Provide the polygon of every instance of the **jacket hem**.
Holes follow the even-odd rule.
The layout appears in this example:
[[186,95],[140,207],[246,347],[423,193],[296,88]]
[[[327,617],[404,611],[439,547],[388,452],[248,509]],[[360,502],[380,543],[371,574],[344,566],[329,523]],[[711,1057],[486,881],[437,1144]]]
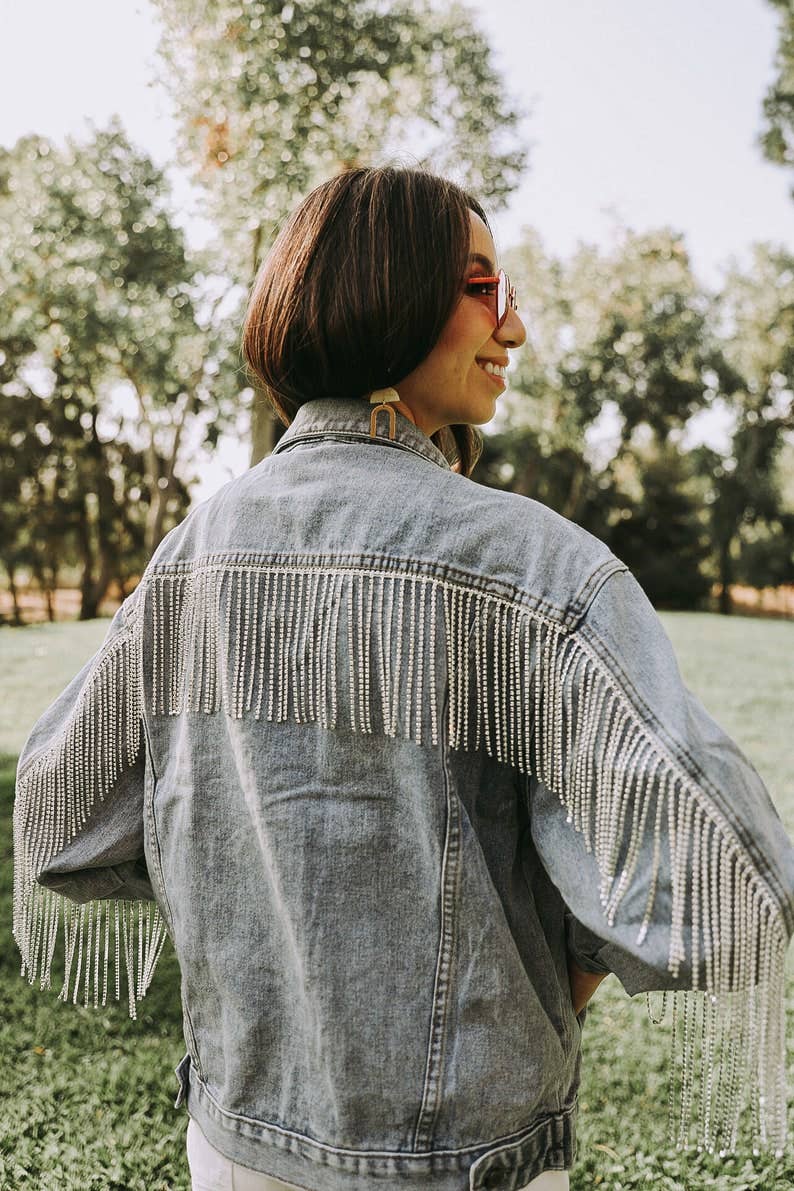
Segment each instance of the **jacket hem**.
[[387,1150],[354,1150],[329,1145],[295,1131],[224,1109],[197,1075],[187,1054],[176,1069],[181,1083],[177,1106],[183,1103],[211,1144],[232,1161],[310,1191],[382,1191],[384,1180],[431,1191],[516,1191],[546,1170],[570,1170],[576,1153],[576,1120],[578,1105],[576,1094],[559,1112],[545,1114],[519,1133],[469,1147],[419,1152]]

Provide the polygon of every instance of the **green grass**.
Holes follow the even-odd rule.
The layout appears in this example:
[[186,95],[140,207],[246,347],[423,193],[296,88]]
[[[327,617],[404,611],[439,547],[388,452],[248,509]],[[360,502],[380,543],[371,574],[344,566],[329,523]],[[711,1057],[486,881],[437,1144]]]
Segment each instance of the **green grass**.
[[[125,1004],[95,1010],[58,1002],[55,989],[43,992],[19,978],[19,957],[11,935],[11,811],[16,757],[34,721],[100,645],[110,621],[0,629],[2,696],[0,703],[0,807],[2,851],[0,870],[0,1191],[22,1188],[65,1191],[187,1191],[189,1181],[184,1149],[186,1113],[172,1109],[177,1087],[173,1069],[184,1052],[177,968],[171,949],[165,951],[136,1023],[129,1020]],[[794,1148],[782,1159],[744,1154],[720,1161],[703,1154],[670,1154],[665,1145],[667,1029],[649,1023],[643,996],[630,1001],[611,977],[591,1001],[585,1032],[578,1161],[571,1178],[572,1191],[652,1188],[656,1191],[743,1190],[783,1191],[794,1186]],[[788,756],[794,701],[794,623],[699,614],[669,613],[661,616],[676,650],[684,679],[719,723],[735,738],[766,782],[788,831],[794,835],[794,790]],[[789,1046],[794,1030],[794,977],[788,976]]]
[[97,1010],[57,1001],[57,988],[43,992],[19,977],[19,955],[11,934],[11,811],[16,758],[0,756],[0,810],[3,847],[0,876],[0,984],[3,1005],[0,1034],[0,1188],[57,1191],[184,1191],[190,1186],[184,1150],[186,1114],[172,1110],[177,1084],[173,1069],[183,1052],[178,970],[172,950],[164,952],[150,992],[138,1008],[138,1022],[130,1021],[125,1002]]
[[63,622],[38,624],[16,629],[0,627],[0,753],[18,755],[33,724],[38,717],[99,648],[110,624],[110,617],[80,622]]
[[763,778],[790,834],[794,835],[794,767],[792,763],[792,740],[794,736],[794,621],[692,613],[664,613],[660,616],[674,647],[685,684],[698,695],[711,715],[737,742]]

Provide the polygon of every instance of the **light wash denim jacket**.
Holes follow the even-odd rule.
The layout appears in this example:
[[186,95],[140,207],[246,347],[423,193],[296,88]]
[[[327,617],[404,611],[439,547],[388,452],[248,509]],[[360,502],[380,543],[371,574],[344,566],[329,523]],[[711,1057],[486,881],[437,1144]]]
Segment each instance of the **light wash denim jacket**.
[[66,944],[63,996],[96,1004],[125,985],[131,1013],[145,992],[167,934],[180,960],[186,1046],[178,1095],[213,1145],[234,1160],[311,1191],[374,1191],[390,1184],[430,1191],[521,1187],[544,1170],[573,1165],[583,1014],[573,1015],[566,954],[588,971],[615,973],[629,994],[663,989],[673,1011],[670,1100],[675,1142],[731,1150],[746,1117],[758,1144],[782,1147],[786,1137],[784,954],[794,926],[794,852],[756,770],[683,683],[661,622],[630,571],[599,540],[543,505],[460,476],[426,435],[399,413],[393,441],[382,412],[373,437],[367,400],[315,399],[303,406],[271,455],[194,510],[161,542],[136,589],[113,618],[103,645],[35,725],[20,756],[15,807],[15,933],[27,976],[48,984],[58,934]]

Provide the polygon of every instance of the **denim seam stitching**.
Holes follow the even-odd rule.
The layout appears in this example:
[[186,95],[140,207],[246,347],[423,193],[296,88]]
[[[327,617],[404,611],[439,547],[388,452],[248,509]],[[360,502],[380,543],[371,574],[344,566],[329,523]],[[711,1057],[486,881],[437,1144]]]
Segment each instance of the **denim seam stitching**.
[[408,452],[445,470],[451,470],[448,459],[443,463],[425,451],[402,441],[388,439],[381,435],[371,436],[366,432],[337,428],[330,430],[300,432],[286,441],[283,435],[270,454],[284,453],[295,445],[302,442],[320,442],[325,440],[363,443],[387,446]]
[[[441,1078],[445,1048],[448,1008],[451,989],[451,975],[456,933],[456,898],[460,860],[460,813],[446,763],[447,736],[446,727],[446,715],[440,717],[442,730],[440,745],[445,790],[446,812],[445,835],[440,884],[440,905],[441,915],[439,944],[426,1066],[426,1072],[422,1102],[414,1134],[414,1148],[430,1143],[440,1104]],[[445,693],[444,710],[447,711],[448,697]]]
[[[555,624],[561,623],[569,631],[574,630],[574,624],[564,624],[571,619],[570,608],[562,608],[541,597],[529,595],[513,584],[506,581],[487,579],[475,572],[469,572],[461,568],[405,556],[389,556],[390,560],[409,565],[403,570],[396,566],[367,565],[365,560],[382,561],[381,556],[358,554],[348,556],[350,561],[344,561],[337,555],[328,555],[336,560],[330,563],[317,560],[317,555],[287,554],[287,561],[264,562],[260,553],[247,552],[220,552],[153,566],[149,573],[154,578],[166,577],[170,572],[185,573],[226,568],[278,571],[311,571],[372,574],[392,577],[404,575],[411,578],[416,570],[433,578],[445,585],[478,589],[499,600],[516,605]],[[552,613],[559,613],[559,620]]]
[[425,1165],[427,1161],[448,1156],[452,1157],[480,1152],[482,1156],[490,1155],[493,1147],[507,1148],[520,1144],[546,1125],[557,1123],[564,1128],[575,1114],[578,1104],[578,1098],[562,1110],[543,1114],[524,1129],[490,1140],[458,1148],[429,1150],[420,1152],[400,1150],[359,1150],[331,1145],[294,1130],[289,1130],[273,1122],[265,1121],[226,1109],[220,1104],[210,1090],[208,1084],[196,1074],[200,1097],[206,1097],[215,1112],[222,1118],[252,1125],[258,1130],[273,1133],[289,1142],[296,1142],[328,1154],[356,1158],[375,1158],[398,1159],[402,1162]]

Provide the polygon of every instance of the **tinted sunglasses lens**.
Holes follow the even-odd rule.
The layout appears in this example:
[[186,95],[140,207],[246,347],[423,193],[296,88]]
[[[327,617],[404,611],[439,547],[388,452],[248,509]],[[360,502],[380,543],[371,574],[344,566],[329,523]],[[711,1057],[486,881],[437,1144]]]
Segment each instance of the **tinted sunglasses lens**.
[[507,317],[507,276],[504,269],[499,269],[499,284],[496,288],[496,326],[501,326]]

